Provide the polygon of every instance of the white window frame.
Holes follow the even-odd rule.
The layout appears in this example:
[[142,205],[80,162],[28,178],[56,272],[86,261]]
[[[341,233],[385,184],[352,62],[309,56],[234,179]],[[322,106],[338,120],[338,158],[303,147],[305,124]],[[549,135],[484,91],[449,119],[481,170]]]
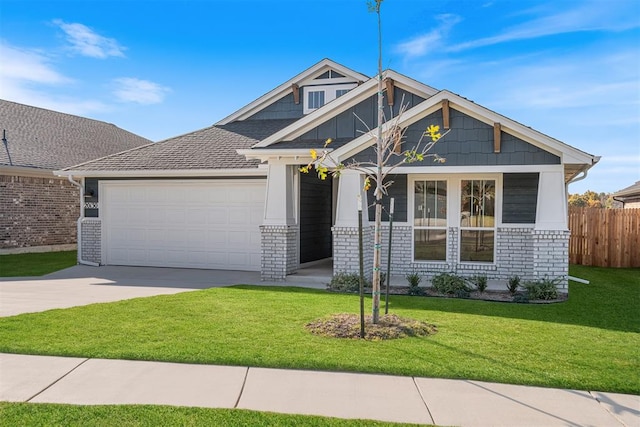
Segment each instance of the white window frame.
[[[449,181],[445,178],[438,179],[432,178],[426,178],[424,179],[413,179],[411,182],[411,192],[410,192],[412,200],[412,217],[411,221],[412,227],[412,261],[422,263],[443,263],[447,262],[449,251],[449,245],[450,245],[448,233],[449,213],[449,207],[450,203],[449,196]],[[415,226],[415,186],[417,182],[444,182],[445,188],[447,192],[446,197],[446,206],[447,214],[444,225],[432,225],[434,226],[427,225]],[[420,259],[416,259],[415,248],[415,230],[425,230],[444,231],[445,235],[445,258],[441,260],[431,259],[432,260]]]
[[[467,173],[463,174],[410,174],[407,181],[408,185],[408,213],[407,217],[408,223],[411,227],[411,258],[413,263],[420,264],[441,264],[456,262],[464,265],[493,266],[497,265],[497,255],[498,229],[502,227],[502,191],[503,181],[501,173]],[[494,239],[494,247],[493,262],[460,262],[460,243],[462,227],[460,223],[461,213],[460,201],[461,197],[461,186],[463,180],[494,180],[496,187]],[[447,261],[431,260],[415,260],[414,228],[415,220],[415,203],[413,193],[416,181],[447,181]],[[452,227],[458,230],[457,253],[455,259],[451,259],[450,247],[452,243],[449,237],[449,231]]]
[[355,83],[351,83],[347,84],[318,85],[314,86],[303,86],[303,114],[308,114],[316,110],[317,108],[309,108],[308,93],[313,92],[324,91],[324,105],[336,99],[337,98],[336,93],[339,90],[350,90],[356,87],[358,85]]
[[[460,264],[466,265],[495,266],[497,262],[498,229],[501,223],[502,207],[502,174],[474,174],[461,176],[457,181],[456,186],[457,197],[455,201],[457,206],[456,224],[455,225],[458,229],[458,250],[457,257]],[[490,181],[494,181],[495,192],[494,209],[494,227],[478,227],[462,226],[461,221],[462,210],[461,209],[462,181],[480,181],[478,180]],[[494,235],[493,240],[493,253],[491,262],[477,261],[461,261],[462,241],[462,231],[474,231],[476,230],[493,231]]]

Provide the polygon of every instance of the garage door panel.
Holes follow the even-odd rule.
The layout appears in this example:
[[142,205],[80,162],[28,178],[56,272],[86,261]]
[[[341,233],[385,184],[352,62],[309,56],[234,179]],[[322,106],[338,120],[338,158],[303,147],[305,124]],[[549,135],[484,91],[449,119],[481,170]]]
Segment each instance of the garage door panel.
[[261,267],[259,226],[262,221],[264,207],[265,181],[120,181],[104,184],[103,197],[109,202],[103,207],[106,263],[120,265],[137,265],[246,270],[258,271]]
[[239,224],[248,224],[251,217],[250,212],[246,207],[234,207],[229,209],[229,217],[228,215],[230,225]]
[[186,220],[190,226],[198,226],[207,225],[207,217],[208,217],[207,213],[206,208],[188,208],[186,215]]

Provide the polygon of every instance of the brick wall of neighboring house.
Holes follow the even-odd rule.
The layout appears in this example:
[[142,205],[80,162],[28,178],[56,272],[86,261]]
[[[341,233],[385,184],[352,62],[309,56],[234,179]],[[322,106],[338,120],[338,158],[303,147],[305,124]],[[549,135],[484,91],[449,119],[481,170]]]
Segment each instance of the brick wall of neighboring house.
[[79,216],[79,190],[65,179],[9,175],[0,175],[0,249],[8,249],[29,247],[72,244],[76,243],[77,229],[77,220]]

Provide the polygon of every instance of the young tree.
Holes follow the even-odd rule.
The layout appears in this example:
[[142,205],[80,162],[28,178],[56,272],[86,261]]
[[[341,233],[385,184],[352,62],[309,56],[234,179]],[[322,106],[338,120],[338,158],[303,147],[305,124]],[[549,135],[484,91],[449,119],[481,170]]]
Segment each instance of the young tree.
[[436,154],[428,154],[434,144],[444,136],[440,132],[439,126],[432,125],[427,128],[417,143],[412,147],[403,151],[399,149],[405,136],[406,129],[400,126],[400,120],[407,107],[402,101],[397,115],[386,120],[384,109],[384,76],[382,68],[382,45],[381,8],[382,0],[373,0],[368,2],[369,11],[377,14],[378,32],[377,121],[374,133],[371,129],[367,130],[372,135],[376,142],[374,149],[376,156],[376,162],[359,162],[353,161],[347,164],[334,161],[326,148],[331,143],[330,139],[325,142],[325,149],[321,153],[311,150],[312,162],[299,170],[304,173],[308,173],[314,166],[320,179],[325,179],[329,173],[336,177],[345,169],[357,170],[365,175],[365,191],[372,185],[372,181],[375,186],[374,196],[375,201],[372,294],[372,316],[374,324],[378,323],[380,310],[381,278],[380,270],[381,264],[382,229],[382,197],[387,194],[387,188],[394,182],[385,180],[389,173],[402,164],[421,161],[428,157],[433,157],[434,161],[442,162],[446,160]]

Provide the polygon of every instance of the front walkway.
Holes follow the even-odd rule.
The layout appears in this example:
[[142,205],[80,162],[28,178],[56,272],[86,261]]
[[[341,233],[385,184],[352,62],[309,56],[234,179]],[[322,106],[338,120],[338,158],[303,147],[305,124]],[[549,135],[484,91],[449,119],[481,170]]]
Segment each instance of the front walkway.
[[262,411],[425,424],[450,425],[469,427],[492,426],[583,426],[616,427],[640,425],[640,396],[499,384],[465,380],[454,380],[363,374],[153,362],[0,354],[0,401],[93,405],[100,404],[145,404],[248,409]]

